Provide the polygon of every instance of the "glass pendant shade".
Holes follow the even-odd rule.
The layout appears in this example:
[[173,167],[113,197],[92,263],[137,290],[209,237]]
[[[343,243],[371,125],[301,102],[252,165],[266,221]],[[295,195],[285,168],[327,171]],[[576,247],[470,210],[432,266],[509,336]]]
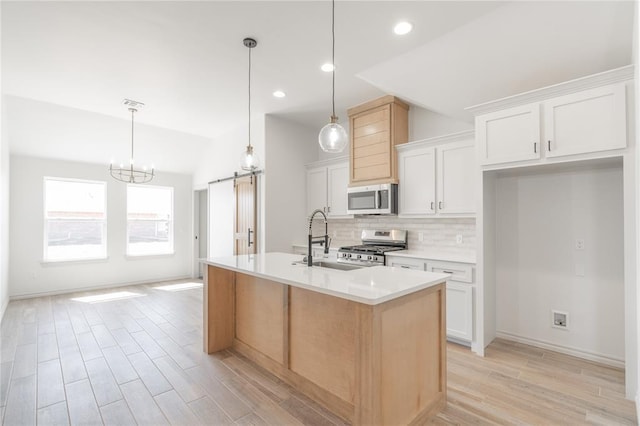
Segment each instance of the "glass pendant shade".
[[242,170],[249,171],[254,171],[258,169],[260,165],[260,159],[258,155],[254,151],[253,146],[248,145],[246,149],[242,154],[240,166]]
[[332,118],[331,122],[324,126],[319,132],[318,141],[321,148],[324,152],[335,153],[343,152],[348,143],[348,135],[344,128]]

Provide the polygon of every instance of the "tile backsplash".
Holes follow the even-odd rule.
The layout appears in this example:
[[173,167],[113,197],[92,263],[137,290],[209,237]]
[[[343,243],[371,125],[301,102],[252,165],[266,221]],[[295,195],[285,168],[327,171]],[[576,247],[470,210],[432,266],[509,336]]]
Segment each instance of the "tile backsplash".
[[[454,218],[420,219],[399,218],[394,216],[364,216],[351,219],[329,219],[329,234],[333,241],[331,247],[337,247],[341,245],[360,244],[360,234],[363,229],[402,229],[408,231],[408,249],[413,250],[429,250],[436,249],[456,254],[465,255],[475,254],[476,248],[476,231],[475,218]],[[457,235],[462,235],[462,243],[457,242]],[[420,233],[422,233],[422,241],[420,241]]]

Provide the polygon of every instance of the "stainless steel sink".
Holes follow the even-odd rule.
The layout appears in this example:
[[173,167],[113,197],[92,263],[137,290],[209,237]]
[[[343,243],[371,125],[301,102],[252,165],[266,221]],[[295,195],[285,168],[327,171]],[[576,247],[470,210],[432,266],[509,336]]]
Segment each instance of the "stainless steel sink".
[[358,269],[362,268],[359,266],[344,264],[343,263],[331,262],[320,261],[318,262],[313,262],[313,266],[316,267],[320,267],[333,269],[347,271]]
[[[313,261],[313,267],[317,267],[333,269],[338,270],[348,271],[362,268],[360,266],[334,262],[322,261]],[[306,261],[297,261],[292,263],[295,264],[306,265]]]

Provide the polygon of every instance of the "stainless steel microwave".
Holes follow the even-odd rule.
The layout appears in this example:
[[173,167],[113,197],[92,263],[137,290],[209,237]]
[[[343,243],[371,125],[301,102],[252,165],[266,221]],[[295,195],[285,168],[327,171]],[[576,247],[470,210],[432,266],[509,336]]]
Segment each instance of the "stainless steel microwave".
[[356,215],[361,214],[397,214],[397,203],[398,195],[397,184],[382,184],[356,187],[349,187],[347,190],[347,213]]

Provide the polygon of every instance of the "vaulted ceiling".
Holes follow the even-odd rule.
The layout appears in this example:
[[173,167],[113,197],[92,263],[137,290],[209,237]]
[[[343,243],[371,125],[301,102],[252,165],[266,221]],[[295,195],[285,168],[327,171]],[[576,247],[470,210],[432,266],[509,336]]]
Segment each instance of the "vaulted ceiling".
[[[212,139],[247,122],[247,50],[241,42],[247,35],[256,38],[259,45],[252,51],[252,100],[255,113],[274,113],[309,126],[321,127],[330,115],[331,75],[320,70],[322,64],[330,61],[330,1],[227,1],[52,2],[2,1],[2,93],[126,119],[130,116],[120,102],[126,97],[148,104],[136,121]],[[463,107],[628,64],[632,62],[633,1],[506,2],[456,1],[336,1],[336,106],[343,121],[347,108],[386,93],[395,94],[415,104],[461,120],[470,120]],[[391,30],[400,19],[413,22],[414,32],[397,37]],[[274,90],[283,90],[288,95],[281,100],[271,96]]]

